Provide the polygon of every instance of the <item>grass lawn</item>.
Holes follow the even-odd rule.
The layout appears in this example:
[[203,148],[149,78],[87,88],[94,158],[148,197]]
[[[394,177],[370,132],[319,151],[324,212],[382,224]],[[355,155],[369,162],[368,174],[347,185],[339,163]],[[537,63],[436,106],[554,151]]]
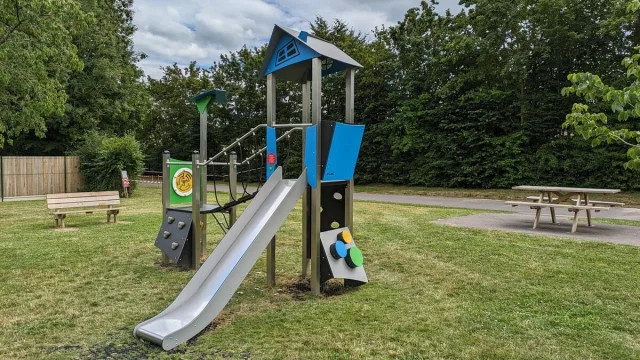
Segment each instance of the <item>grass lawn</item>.
[[[412,195],[442,197],[465,198],[474,198],[504,200],[524,200],[527,196],[534,195],[538,195],[537,193],[507,189],[460,189],[438,188],[398,185],[376,184],[370,185],[356,185],[356,192],[399,195]],[[605,201],[621,202],[629,205],[636,206],[640,205],[640,191],[635,190],[631,191],[624,191],[618,194],[602,195],[594,195],[594,199]]]
[[[194,273],[158,265],[161,255],[152,245],[161,221],[160,189],[142,187],[126,204],[119,225],[106,225],[104,215],[69,215],[66,225],[78,231],[55,232],[44,201],[0,203],[0,250],[0,359],[132,358],[173,359],[197,358],[338,359],[363,358],[537,359],[640,358],[640,248],[435,225],[431,220],[473,214],[478,211],[362,202],[355,203],[356,240],[364,252],[365,266],[371,283],[357,289],[344,290],[330,285],[328,294],[316,299],[300,289],[306,284],[298,279],[300,268],[300,208],[299,204],[278,234],[277,288],[266,288],[264,255],[258,262],[219,318],[198,337],[168,354],[131,336],[134,325],[159,313],[171,302]],[[220,233],[210,219],[209,239],[219,239]]]

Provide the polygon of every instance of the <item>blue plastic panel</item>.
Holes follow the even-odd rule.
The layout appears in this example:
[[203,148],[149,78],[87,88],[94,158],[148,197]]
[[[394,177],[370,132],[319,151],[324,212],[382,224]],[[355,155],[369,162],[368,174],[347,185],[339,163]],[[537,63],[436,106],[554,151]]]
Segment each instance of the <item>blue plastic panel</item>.
[[316,162],[317,156],[316,157],[317,147],[317,125],[313,125],[306,128],[305,133],[305,151],[304,164],[307,169],[307,175],[308,185],[314,188],[317,186]]
[[344,181],[353,179],[354,174],[364,132],[365,125],[356,125],[341,123],[336,123],[326,165],[324,170],[323,181]]
[[276,71],[294,64],[315,58],[320,57],[320,54],[309,48],[305,43],[300,40],[295,38],[288,34],[286,34],[281,37],[277,47],[270,60],[269,59],[269,64],[265,72],[265,76]]
[[277,167],[278,162],[277,151],[277,146],[276,129],[272,127],[267,127],[266,131],[266,135],[267,151],[265,160],[266,162],[265,166],[266,168],[266,177],[268,180]]

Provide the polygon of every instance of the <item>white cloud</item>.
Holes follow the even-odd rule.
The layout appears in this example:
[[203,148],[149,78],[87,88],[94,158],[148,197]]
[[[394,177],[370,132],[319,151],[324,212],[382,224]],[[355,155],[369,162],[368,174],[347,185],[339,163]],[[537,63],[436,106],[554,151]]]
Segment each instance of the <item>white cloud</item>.
[[[134,5],[134,22],[138,29],[134,37],[135,50],[146,53],[149,57],[139,64],[147,75],[156,78],[161,76],[160,66],[166,66],[174,63],[185,64],[195,60],[200,64],[210,64],[217,60],[221,54],[240,49],[243,45],[258,46],[268,41],[274,24],[279,24],[300,29],[308,29],[308,25],[318,14],[329,21],[340,19],[366,34],[377,26],[394,24],[401,19],[409,8],[419,6],[421,0],[232,0],[183,0],[178,2],[171,0],[135,0]],[[442,0],[436,9],[443,12],[447,7],[459,11],[458,0]]]

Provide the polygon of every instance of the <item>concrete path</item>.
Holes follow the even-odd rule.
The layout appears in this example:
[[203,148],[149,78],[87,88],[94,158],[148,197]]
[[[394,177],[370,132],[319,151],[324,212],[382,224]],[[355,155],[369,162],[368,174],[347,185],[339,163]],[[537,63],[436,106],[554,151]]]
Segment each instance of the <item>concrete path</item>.
[[[530,214],[532,221],[535,211],[526,206],[513,207],[509,205],[505,205],[504,201],[498,200],[459,198],[432,197],[399,195],[392,195],[361,193],[355,193],[354,199],[359,200],[400,203],[447,207],[454,208],[460,208],[499,211],[514,212],[524,214]],[[610,210],[597,213],[593,213],[594,217],[616,219],[633,220],[640,221],[640,209],[636,208],[611,208]],[[563,212],[559,209],[555,211],[559,214]],[[523,201],[526,194],[523,192]],[[543,210],[543,212],[548,212],[548,210]]]
[[[640,246],[640,227],[596,223],[594,227],[587,227],[586,222],[579,225],[577,233],[571,234],[571,217],[560,209],[556,211],[559,224],[552,224],[548,210],[543,210],[543,214],[539,228],[533,231],[532,227],[535,211],[526,206],[511,207],[500,200],[434,197],[361,193],[355,193],[354,200],[408,204],[495,211],[509,212],[509,214],[481,214],[440,220],[433,223],[464,227],[507,231],[546,236],[563,237],[582,240],[597,241]],[[610,210],[592,214],[594,218],[604,218],[640,221],[640,208],[611,208]],[[224,185],[219,185],[218,190],[224,192],[228,191],[228,187]],[[255,187],[248,187],[247,192],[255,192]],[[148,186],[159,186],[161,184],[143,183]],[[214,190],[213,185],[208,185],[209,192]],[[242,188],[238,187],[238,192],[242,193]],[[584,217],[584,213],[579,214]]]
[[[355,200],[398,203],[403,204],[413,204],[444,207],[457,208],[511,212],[525,214],[530,214],[532,220],[535,211],[525,206],[513,207],[509,205],[505,205],[504,201],[498,200],[459,198],[431,197],[422,196],[357,193],[353,195]],[[630,220],[640,221],[640,209],[636,208],[611,208],[610,210],[597,213],[593,212],[594,218],[604,218]],[[228,192],[228,187],[224,185],[219,185],[218,190],[224,192]],[[146,186],[161,186],[157,183],[150,183],[140,182]],[[248,187],[247,192],[255,192],[255,187]],[[214,191],[213,185],[209,185],[207,190]],[[238,192],[242,192],[242,188],[238,186]],[[561,215],[562,210],[558,209],[557,213]],[[523,199],[526,194],[523,191]],[[548,210],[544,211],[548,214]]]
[[558,217],[558,224],[552,224],[550,216],[542,216],[539,228],[535,230],[532,229],[533,221],[533,217],[527,214],[479,214],[475,215],[438,220],[433,223],[471,228],[488,229],[522,233],[547,236],[568,238],[572,239],[594,241],[628,245],[640,246],[640,227],[616,225],[597,223],[592,227],[588,227],[586,222],[578,224],[578,232],[571,234],[571,220],[567,217]]

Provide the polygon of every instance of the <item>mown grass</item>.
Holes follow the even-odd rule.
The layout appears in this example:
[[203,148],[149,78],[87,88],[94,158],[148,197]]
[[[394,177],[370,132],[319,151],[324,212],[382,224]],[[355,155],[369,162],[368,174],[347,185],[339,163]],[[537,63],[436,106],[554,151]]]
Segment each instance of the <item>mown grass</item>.
[[[522,200],[529,195],[538,195],[534,192],[530,192],[508,189],[462,189],[440,188],[413,186],[378,184],[372,184],[370,185],[356,185],[356,192],[380,194],[403,195],[431,196],[436,197],[473,198],[503,200]],[[600,194],[592,196],[595,200],[621,202],[631,206],[640,206],[640,191],[636,190],[631,190],[615,194],[602,195]]]
[[[478,211],[375,203],[356,202],[356,241],[363,250],[370,283],[357,289],[343,290],[333,284],[325,295],[316,299],[303,290],[306,284],[298,279],[300,268],[300,205],[296,208],[278,234],[277,288],[266,288],[263,256],[213,326],[191,342],[169,353],[131,337],[133,326],[163,310],[190,279],[192,272],[159,266],[160,254],[152,245],[160,222],[160,189],[142,187],[134,198],[122,200],[126,206],[119,225],[105,225],[103,215],[70,215],[66,224],[79,230],[72,232],[55,232],[43,201],[0,204],[0,254],[0,358],[12,359],[127,358],[177,359],[196,358],[337,359],[365,358],[538,359],[573,359],[596,358],[637,359],[640,355],[640,248],[435,225],[431,220],[472,214]],[[210,219],[209,239],[219,238],[220,233]]]

